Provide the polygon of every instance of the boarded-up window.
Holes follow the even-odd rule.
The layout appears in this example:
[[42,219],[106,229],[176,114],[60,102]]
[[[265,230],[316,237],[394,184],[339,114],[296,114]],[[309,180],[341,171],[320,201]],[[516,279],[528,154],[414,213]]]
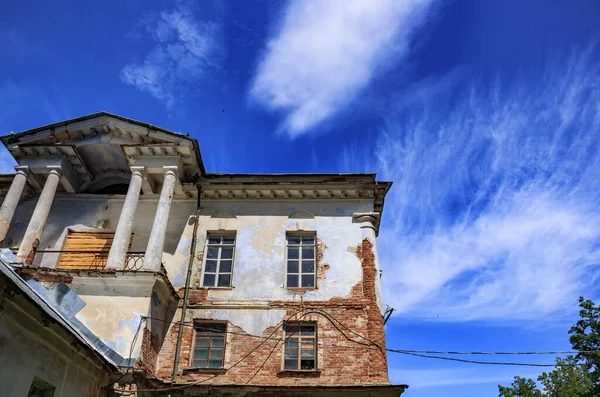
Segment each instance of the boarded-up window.
[[[101,233],[79,232],[69,231],[63,250],[61,254],[58,266],[59,269],[82,269],[99,270],[104,269],[112,243],[114,237],[114,233]],[[128,249],[130,252],[133,238],[132,233]]]

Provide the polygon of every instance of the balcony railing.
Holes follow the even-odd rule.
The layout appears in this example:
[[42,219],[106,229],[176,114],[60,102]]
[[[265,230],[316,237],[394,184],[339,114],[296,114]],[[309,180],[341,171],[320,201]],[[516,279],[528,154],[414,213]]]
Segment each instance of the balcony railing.
[[[94,251],[72,250],[36,250],[36,255],[40,253],[45,254],[59,254],[57,269],[88,270],[102,270],[106,268],[109,251]],[[139,251],[126,252],[125,262],[123,268],[125,270],[139,270],[143,267],[145,252]],[[69,258],[68,263],[64,263],[66,258]]]

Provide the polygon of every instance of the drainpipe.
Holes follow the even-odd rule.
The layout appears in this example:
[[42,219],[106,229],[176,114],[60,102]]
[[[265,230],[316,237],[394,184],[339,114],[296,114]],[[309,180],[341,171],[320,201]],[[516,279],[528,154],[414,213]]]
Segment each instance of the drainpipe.
[[192,242],[190,250],[190,259],[185,284],[181,317],[180,324],[176,346],[174,361],[174,366],[172,376],[172,382],[175,383],[177,375],[180,357],[180,353],[183,331],[187,308],[189,287],[192,274],[193,263],[195,258],[196,245],[197,239],[197,233],[199,222],[199,218],[201,210],[201,186],[198,189],[198,200],[196,216],[193,233]]

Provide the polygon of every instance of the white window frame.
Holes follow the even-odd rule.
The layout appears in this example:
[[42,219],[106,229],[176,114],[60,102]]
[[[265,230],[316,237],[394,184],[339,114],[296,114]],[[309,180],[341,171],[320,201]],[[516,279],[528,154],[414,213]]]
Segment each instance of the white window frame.
[[[224,288],[226,289],[233,288],[233,276],[235,261],[236,251],[237,235],[235,231],[209,231],[206,235],[206,239],[205,243],[200,284],[201,288]],[[220,273],[221,261],[221,253],[223,247],[232,247],[233,249],[231,271],[229,272],[223,272],[223,274],[230,274],[230,281],[228,286],[218,286],[218,281]],[[217,267],[215,272],[207,272],[210,274],[215,274],[215,279],[213,285],[209,286],[204,285],[204,282],[206,274],[206,263],[208,259],[208,248],[216,246],[219,247],[217,262]],[[225,245],[221,242],[223,237],[233,237],[234,241],[233,245]],[[220,236],[220,244],[209,244],[210,238]]]
[[[285,241],[285,256],[284,254],[285,262],[285,276],[284,285],[289,289],[315,289],[318,287],[317,282],[317,257],[318,253],[317,242],[317,235],[316,231],[304,231],[302,232],[286,232]],[[298,237],[302,239],[304,237],[309,237],[313,238],[313,244],[311,245],[314,249],[312,258],[314,267],[313,273],[313,286],[303,287],[302,284],[302,276],[310,274],[311,273],[302,273],[302,244],[298,245],[292,245],[299,248],[298,267],[298,273],[289,273],[288,268],[289,257],[288,259],[289,237]],[[288,283],[288,275],[298,275],[298,286],[290,286]]]

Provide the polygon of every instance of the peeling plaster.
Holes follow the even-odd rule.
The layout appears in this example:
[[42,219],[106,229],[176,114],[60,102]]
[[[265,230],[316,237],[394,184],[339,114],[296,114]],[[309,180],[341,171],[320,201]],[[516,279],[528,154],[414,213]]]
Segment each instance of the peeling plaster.
[[[123,357],[127,358],[129,355],[129,350],[142,315],[146,315],[150,304],[150,297],[101,296],[79,295],[87,304],[75,317],[84,324],[100,339]],[[138,339],[134,348],[132,357],[137,357],[142,338],[138,335]]]
[[231,322],[232,325],[239,327],[249,334],[258,336],[262,336],[267,329],[280,323],[286,314],[286,310],[270,309],[272,310],[253,310],[249,309],[241,310],[202,309],[192,309],[191,314],[192,318],[212,319]]
[[[304,300],[328,300],[335,297],[344,297],[350,295],[353,286],[362,280],[362,267],[356,255],[347,251],[346,247],[359,245],[362,239],[360,226],[352,221],[352,213],[372,209],[372,203],[361,201],[346,201],[337,203],[309,202],[294,205],[284,202],[251,202],[240,204],[212,202],[206,203],[203,212],[212,214],[227,210],[236,213],[237,219],[228,219],[228,230],[237,232],[233,280],[234,290],[232,294],[224,294],[209,291],[209,299],[250,299],[293,300],[296,295],[285,289],[285,237],[287,232],[299,230],[298,226],[305,231],[316,231],[318,239],[328,248],[323,252],[322,263],[329,265],[327,277],[318,281],[317,289],[305,291]],[[203,250],[207,233],[218,231],[218,220],[206,215],[201,215],[198,233],[199,249]],[[315,219],[288,219],[289,215],[298,211],[305,211],[315,215]],[[201,263],[195,263],[194,276],[201,277]]]
[[[346,201],[334,203],[318,202],[308,202],[293,204],[286,202],[263,202],[245,202],[240,204],[228,202],[205,202],[198,230],[198,251],[195,257],[192,285],[201,285],[203,252],[208,232],[218,232],[223,224],[222,220],[208,215],[230,210],[236,214],[236,219],[227,219],[227,231],[236,231],[236,243],[232,289],[208,289],[208,300],[236,302],[239,308],[193,309],[187,315],[188,320],[195,318],[228,321],[253,335],[263,335],[265,330],[280,323],[286,315],[286,310],[272,309],[265,305],[265,310],[251,307],[273,300],[328,300],[333,298],[350,296],[354,287],[362,281],[362,265],[354,250],[348,251],[347,246],[355,247],[361,244],[364,230],[351,218],[353,213],[372,210],[372,201]],[[320,248],[319,261],[323,267],[315,289],[300,292],[286,290],[285,285],[285,261],[286,233],[292,231],[315,231]],[[307,217],[300,219],[288,218],[293,213],[314,214],[314,219]]]

